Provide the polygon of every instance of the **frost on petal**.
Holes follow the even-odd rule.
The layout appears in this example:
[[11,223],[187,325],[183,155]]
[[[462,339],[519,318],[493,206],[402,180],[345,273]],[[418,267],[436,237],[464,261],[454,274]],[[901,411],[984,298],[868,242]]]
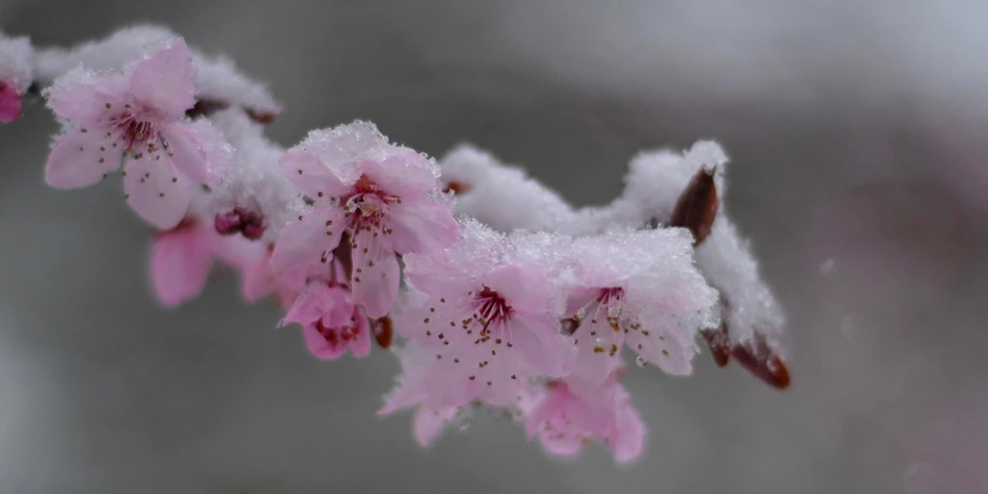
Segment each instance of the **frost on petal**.
[[314,200],[338,198],[350,189],[342,183],[337,176],[320,161],[318,157],[309,152],[296,149],[292,149],[283,155],[279,163],[282,174],[298,191]]
[[389,193],[402,197],[416,197],[437,189],[439,172],[437,165],[430,159],[411,149],[400,147],[391,148],[391,156],[378,160],[368,160],[362,163],[362,171],[371,179]]
[[364,172],[361,165],[365,160],[376,160],[385,159],[394,152],[394,149],[373,123],[359,121],[330,129],[322,129],[311,131],[308,135],[295,149],[311,153],[344,184],[354,184]]
[[130,102],[124,78],[117,74],[100,77],[85,69],[79,68],[58,79],[53,86],[45,89],[44,93],[48,99],[48,105],[58,115],[81,125],[104,128],[111,126],[110,119]]
[[202,291],[206,283],[213,259],[213,238],[208,230],[197,225],[193,222],[183,222],[173,229],[157,234],[151,244],[151,279],[154,290],[160,301],[171,308],[185,301],[196,298]]
[[124,189],[128,204],[144,219],[160,229],[168,229],[177,225],[185,216],[189,208],[193,186],[183,174],[177,172],[164,160],[155,159],[159,156],[144,155],[143,157],[129,159],[125,166]]
[[397,297],[400,284],[400,272],[398,263],[393,251],[386,248],[380,238],[369,232],[359,232],[352,238],[353,252],[353,263],[352,284],[354,302],[363,306],[371,318],[379,318],[387,314]]
[[[32,83],[34,78],[33,64],[34,60],[34,50],[28,37],[9,37],[0,31],[0,87],[5,86],[10,93],[19,97],[23,95]],[[4,95],[0,94],[0,107],[2,107]]]
[[458,409],[455,407],[451,407],[438,410],[433,410],[423,406],[416,411],[413,421],[413,433],[420,446],[425,447],[429,447],[449,423],[453,421],[456,417]]
[[133,71],[130,82],[130,91],[142,105],[149,106],[162,113],[175,118],[182,116],[195,102],[195,92],[194,79],[197,71],[184,40],[176,39],[168,47],[158,51],[136,65]]
[[98,182],[108,174],[116,171],[120,166],[122,155],[122,149],[113,146],[116,136],[97,131],[90,131],[86,129],[79,129],[63,136],[58,139],[50,155],[45,168],[45,180],[51,186],[62,189],[71,189],[89,186]]
[[0,80],[0,123],[8,123],[13,121],[20,116],[22,109],[21,97],[16,91],[13,86],[5,81]]
[[[149,25],[140,25],[119,29],[104,39],[80,44],[70,49],[52,48],[39,51],[36,64],[39,80],[46,84],[80,65],[99,72],[119,70],[155,51],[170,40],[174,40],[178,35],[164,27]],[[236,105],[245,107],[258,119],[269,120],[280,112],[280,107],[263,84],[253,81],[240,71],[231,60],[222,56],[212,57],[190,48],[191,55],[197,70],[194,84],[199,91],[198,98],[225,106]]]
[[70,49],[56,47],[38,50],[36,60],[37,77],[43,84],[47,84],[81,65],[90,70],[101,72],[119,70],[132,63],[140,60],[155,48],[160,48],[163,43],[178,37],[175,33],[163,27],[146,25],[138,25],[117,30],[105,39],[82,43]]
[[328,207],[313,210],[309,214],[303,215],[282,229],[272,256],[272,264],[276,271],[286,271],[305,267],[315,264],[327,262],[332,258],[331,252],[339,245],[345,225],[345,216],[341,209],[334,207]]

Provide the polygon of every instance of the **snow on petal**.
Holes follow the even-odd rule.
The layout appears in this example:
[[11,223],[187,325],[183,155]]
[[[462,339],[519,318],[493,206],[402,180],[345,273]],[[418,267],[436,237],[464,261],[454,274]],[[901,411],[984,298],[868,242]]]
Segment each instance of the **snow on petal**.
[[137,64],[130,79],[130,91],[142,105],[149,106],[160,112],[173,118],[180,117],[195,104],[195,88],[194,83],[196,69],[184,40],[176,39],[166,48],[159,50]]
[[334,198],[338,198],[345,194],[348,189],[333,172],[324,165],[312,152],[293,149],[284,154],[280,161],[279,166],[284,177],[295,186],[298,191],[314,200]]

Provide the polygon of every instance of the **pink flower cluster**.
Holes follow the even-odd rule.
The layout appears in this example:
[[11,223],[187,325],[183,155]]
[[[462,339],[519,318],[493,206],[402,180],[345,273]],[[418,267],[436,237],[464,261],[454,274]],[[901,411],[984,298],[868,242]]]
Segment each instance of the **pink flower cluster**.
[[[450,423],[461,421],[477,406],[504,411],[554,455],[573,455],[593,441],[606,445],[619,463],[637,459],[645,448],[646,425],[620,380],[627,372],[625,353],[641,367],[652,365],[672,375],[690,375],[699,335],[721,325],[721,299],[694,264],[694,238],[687,229],[620,225],[582,233],[536,229],[499,232],[466,215],[454,216],[455,197],[466,186],[442,178],[436,161],[407,147],[390,143],[372,123],[358,122],[313,132],[287,151],[264,138],[256,113],[202,98],[193,53],[179,37],[154,41],[110,71],[88,68],[92,47],[79,49],[81,66],[61,74],[43,94],[65,128],[54,143],[44,174],[49,185],[65,189],[87,187],[121,171],[125,200],[138,215],[156,228],[151,247],[151,278],[154,291],[166,306],[176,306],[200,295],[216,261],[241,275],[243,297],[251,303],[272,296],[284,312],[281,325],[299,325],[307,348],[318,358],[367,357],[375,343],[398,356],[403,370],[379,414],[415,407],[414,435],[425,447]],[[486,203],[503,227],[520,204]],[[0,80],[0,119],[13,113],[9,86]],[[547,204],[562,211],[557,217],[577,217],[548,193]],[[123,43],[132,54],[135,42],[124,34],[109,38]],[[133,31],[142,38],[167,31]],[[518,190],[539,191],[528,184]]]

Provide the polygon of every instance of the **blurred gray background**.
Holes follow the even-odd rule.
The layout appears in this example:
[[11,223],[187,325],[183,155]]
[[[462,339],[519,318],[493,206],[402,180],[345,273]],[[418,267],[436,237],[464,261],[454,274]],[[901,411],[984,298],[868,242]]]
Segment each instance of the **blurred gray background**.
[[788,313],[793,387],[777,393],[739,368],[716,369],[707,354],[699,355],[694,377],[678,380],[649,369],[633,371],[629,386],[650,427],[649,448],[640,463],[620,469],[597,447],[573,461],[555,461],[504,419],[480,416],[465,433],[448,434],[429,450],[420,450],[411,437],[409,414],[380,419],[373,415],[398,368],[394,359],[380,350],[365,361],[320,362],[308,355],[296,329],[274,330],[279,311],[267,303],[245,308],[232,275],[218,276],[202,298],[173,312],[159,308],[145,284],[149,228],[124,206],[116,179],[82,191],[58,192],[43,185],[42,170],[55,121],[38,103],[0,136],[0,492],[198,493],[363,492],[936,493],[988,493],[988,335],[986,331],[988,222],[988,3],[970,2],[855,1],[799,5],[789,2],[582,2],[578,1],[450,2],[148,2],[0,0],[0,30],[31,35],[38,44],[68,44],[103,35],[127,23],[151,21],[171,27],[208,53],[228,52],[247,73],[267,81],[286,109],[268,133],[285,145],[299,140],[307,130],[361,118],[373,120],[393,139],[435,155],[466,139],[520,164],[579,204],[604,203],[620,191],[627,160],[639,149],[717,138],[732,158],[728,207],[754,246],[765,274]]

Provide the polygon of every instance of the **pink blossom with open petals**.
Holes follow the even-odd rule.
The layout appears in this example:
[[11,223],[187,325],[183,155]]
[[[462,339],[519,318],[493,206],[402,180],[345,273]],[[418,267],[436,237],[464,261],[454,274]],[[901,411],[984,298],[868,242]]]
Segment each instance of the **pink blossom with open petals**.
[[396,322],[400,332],[411,341],[399,353],[404,371],[397,390],[390,395],[381,414],[418,403],[433,409],[461,406],[477,398],[489,405],[500,406],[515,400],[523,383],[532,377],[541,375],[557,377],[570,373],[577,352],[572,340],[560,332],[559,316],[552,303],[551,286],[540,266],[510,262],[500,263],[492,255],[505,240],[477,224],[467,224],[463,229],[464,234],[454,247],[432,256],[406,256],[406,274],[414,287],[421,292],[409,297],[408,304],[398,316]]
[[346,231],[352,251],[353,270],[351,283],[354,303],[361,304],[372,318],[385,316],[397,297],[400,277],[397,255],[435,252],[456,241],[457,225],[439,189],[438,170],[434,162],[409,149],[390,144],[371,123],[356,122],[330,130],[313,131],[301,144],[290,150],[281,158],[280,165],[283,174],[300,192],[314,201],[313,210],[285,227],[280,234],[272,259],[276,270],[286,270],[328,261]]
[[156,233],[152,240],[150,270],[152,286],[157,297],[165,306],[176,307],[182,303],[196,298],[202,292],[215,261],[219,261],[223,264],[237,271],[245,270],[260,251],[256,245],[242,238],[222,237],[208,223],[192,218],[187,218],[174,228]]
[[295,323],[302,325],[304,338],[311,353],[322,359],[336,359],[350,349],[356,357],[366,357],[370,352],[371,342],[369,322],[363,310],[352,303],[352,296],[346,288],[335,284],[331,285],[320,281],[312,281],[297,298],[286,316],[282,319],[282,324]]
[[65,132],[54,145],[45,170],[47,184],[58,188],[69,189],[90,186],[120,168],[121,162],[126,157],[124,187],[128,203],[143,218],[161,229],[173,228],[184,218],[189,208],[193,187],[197,183],[216,185],[216,176],[211,168],[209,150],[216,133],[208,131],[208,124],[191,125],[184,116],[195,103],[194,79],[196,70],[184,41],[178,39],[122,72],[96,78],[82,70],[68,74],[47,91],[50,107],[67,122]]
[[595,441],[602,442],[610,448],[617,462],[624,463],[637,459],[643,451],[647,432],[640,415],[630,402],[630,395],[617,381],[617,373],[613,373],[605,382],[597,386],[588,386],[560,380],[549,381],[541,391],[541,396],[526,413],[526,430],[529,437],[538,436],[546,450],[554,455],[569,456],[576,454],[586,445]]
[[696,351],[695,338],[700,329],[716,326],[718,293],[706,283],[692,261],[691,238],[686,230],[676,229],[626,231],[612,231],[602,236],[580,238],[573,241],[570,254],[574,260],[574,278],[569,289],[566,313],[569,328],[580,350],[574,375],[595,385],[604,381],[620,363],[620,350],[625,344],[638,355],[642,363],[656,364],[665,372],[676,375],[689,375],[692,371],[691,360]]

